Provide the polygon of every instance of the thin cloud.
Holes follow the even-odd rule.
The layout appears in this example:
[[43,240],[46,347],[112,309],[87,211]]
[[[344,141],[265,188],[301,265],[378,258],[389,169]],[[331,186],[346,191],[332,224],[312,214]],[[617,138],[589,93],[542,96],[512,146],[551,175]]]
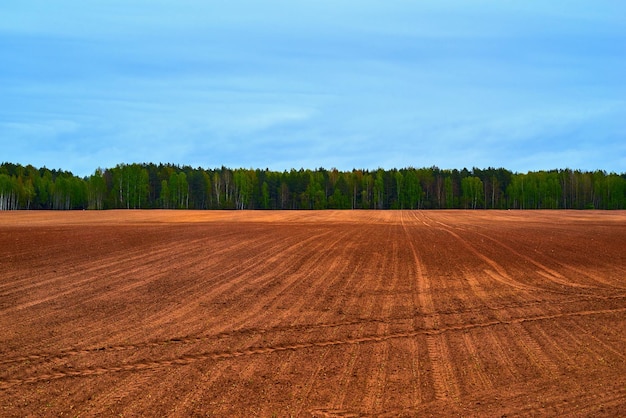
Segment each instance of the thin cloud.
[[589,7],[588,2],[512,3],[483,2],[471,5],[458,0],[417,2],[290,2],[279,0],[259,3],[240,0],[219,5],[189,0],[173,3],[142,0],[89,2],[24,0],[4,6],[0,32],[0,44],[4,57],[0,73],[0,130],[4,160],[67,168],[81,175],[122,162],[168,162],[198,166],[266,167],[278,170],[303,167],[334,166],[341,169],[438,165],[442,167],[500,166],[518,170],[583,166],[623,172],[624,167],[626,72],[626,31],[620,18],[626,10],[622,3],[602,1]]

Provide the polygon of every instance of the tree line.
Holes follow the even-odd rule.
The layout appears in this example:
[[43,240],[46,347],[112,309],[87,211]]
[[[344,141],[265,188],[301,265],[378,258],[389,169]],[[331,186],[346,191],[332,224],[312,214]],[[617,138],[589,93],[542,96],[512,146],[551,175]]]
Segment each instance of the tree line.
[[626,174],[566,169],[515,173],[503,168],[467,169],[414,168],[340,171],[336,169],[304,169],[279,172],[266,169],[195,168],[169,164],[120,164],[112,168],[95,170],[92,175],[81,178],[67,171],[3,163],[0,167],[0,210],[38,209],[53,210],[94,209],[266,209],[545,209],[626,209]]

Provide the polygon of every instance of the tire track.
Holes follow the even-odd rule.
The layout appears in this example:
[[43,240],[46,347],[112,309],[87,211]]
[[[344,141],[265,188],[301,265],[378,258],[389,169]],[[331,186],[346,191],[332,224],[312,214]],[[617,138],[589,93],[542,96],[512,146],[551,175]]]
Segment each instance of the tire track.
[[522,346],[528,357],[536,366],[539,372],[547,378],[551,378],[560,375],[561,370],[560,367],[549,358],[539,344],[537,343],[523,326],[521,322],[514,322],[509,329],[513,339]]
[[421,311],[426,315],[425,323],[427,327],[436,328],[439,324],[439,322],[434,305],[431,292],[431,285],[425,273],[425,268],[421,261],[411,237],[402,217],[402,222],[413,257],[416,274],[419,304],[421,308]]
[[[616,289],[625,290],[626,288],[608,280],[600,275],[591,273],[588,269],[581,269],[566,263],[556,258],[551,257],[551,262],[557,265],[561,268],[578,274],[591,280],[594,284],[574,283],[571,278],[567,278],[556,270],[552,269],[540,262],[534,257],[527,256],[521,253],[510,246],[492,236],[479,232],[474,231],[474,233],[482,237],[491,241],[529,263],[533,264],[539,269],[538,273],[543,277],[553,282],[558,285],[574,288],[587,289]],[[616,266],[614,266],[622,272],[626,271]]]
[[[524,327],[522,323],[529,322],[529,318],[521,318],[513,320],[509,311],[501,311],[499,314],[499,319],[510,324],[507,330],[511,335],[511,339],[517,343],[523,350],[526,354],[526,356],[535,366],[539,372],[547,378],[551,378],[560,374],[560,369],[545,353],[541,347],[532,337]],[[545,319],[555,319],[565,314],[543,314],[533,317],[536,321],[540,318]]]
[[[426,335],[426,342],[433,370],[432,371],[436,399],[451,398],[458,398],[460,394],[457,380],[453,372],[451,360],[443,336],[435,335]],[[424,313],[426,313],[425,322],[426,328],[431,328],[435,329],[439,328],[439,320],[432,297],[431,284],[416,249],[411,235],[405,222],[404,216],[405,212],[401,212],[401,223],[406,235],[406,240],[410,246],[416,271],[417,276],[420,305]]]
[[[495,287],[487,285],[486,289],[493,289],[490,295],[482,284],[478,276],[470,272],[463,275],[474,295],[483,305],[488,307],[489,309],[498,320],[502,319],[502,312],[507,311],[512,308],[518,308],[521,304],[510,304],[506,305],[490,306],[495,298]],[[506,354],[496,335],[496,331],[494,327],[488,329],[486,336],[490,341],[490,346],[493,350],[498,367],[498,371],[504,371],[506,376],[505,381],[516,381],[521,372],[513,360],[511,350]],[[470,352],[471,357],[476,356],[476,349],[472,345],[469,335],[467,335],[465,343]],[[490,379],[485,375],[480,378],[483,383],[488,380],[487,390],[493,390],[494,386]],[[532,306],[536,306],[535,302],[523,305]],[[527,292],[522,291],[524,295]]]
[[[297,243],[286,250],[274,247],[268,249],[272,254],[272,260],[263,266],[262,275],[254,276],[255,271],[240,277],[236,280],[256,289],[258,294],[245,298],[253,302],[249,307],[232,309],[238,311],[233,316],[234,322],[228,323],[227,328],[241,331],[236,334],[253,338],[263,335],[270,342],[284,338],[285,333],[292,336],[309,333],[313,331],[326,331],[328,337],[332,337],[336,324],[320,324],[320,326],[306,326],[298,325],[299,319],[307,313],[298,307],[311,302],[311,298],[304,297],[305,292],[315,292],[333,272],[338,270],[328,269],[320,270],[324,259],[328,258],[334,246],[338,244],[348,235],[347,230],[333,236],[335,243],[328,244],[330,231],[316,231],[316,234],[308,234],[293,241]],[[280,358],[280,366],[271,372],[271,377],[266,377],[270,381],[279,381],[295,363],[296,349],[283,354]],[[289,321],[289,324],[272,326],[268,330],[262,329],[256,334],[252,328],[237,328],[241,325],[268,324],[280,324]],[[263,366],[258,361],[250,361],[247,369],[250,373]],[[286,310],[283,301],[298,300],[297,304],[290,304]],[[323,367],[324,362],[319,359],[319,370]],[[330,347],[323,350],[327,355],[330,351]],[[297,290],[302,287],[306,289],[302,293]],[[301,337],[295,338],[287,337],[299,341]],[[236,288],[234,298],[238,298]],[[292,296],[301,294],[297,299]],[[302,391],[306,392],[308,388],[304,387]],[[320,237],[320,232],[325,235]],[[310,229],[306,228],[302,232]]]
[[626,286],[620,285],[614,282],[608,281],[602,276],[598,274],[593,274],[587,269],[581,269],[571,265],[564,263],[560,263],[563,267],[569,270],[577,273],[585,277],[587,277],[594,281],[603,285],[610,289],[618,289],[622,291],[626,290]]
[[[467,266],[467,252],[459,244],[458,240],[450,241],[441,238],[442,229],[436,225],[440,222],[434,220],[430,220],[426,215],[422,215],[430,226],[430,232],[433,237],[425,242],[445,243],[445,253],[434,246],[424,257],[432,264],[435,276],[444,279],[436,291],[441,302],[453,307],[451,311],[439,309],[440,315],[447,327],[452,319],[458,323],[487,323],[491,321],[490,315],[485,315],[485,311],[492,312],[497,311],[491,306],[494,299],[493,294],[486,296],[477,280],[470,280],[475,277],[465,268],[450,270],[450,265],[457,266]],[[465,395],[468,390],[487,389],[492,390],[492,383],[485,371],[477,349],[468,331],[454,336],[449,336],[447,342],[448,351],[454,354],[456,370],[447,371],[447,375],[441,375],[446,379],[450,379],[450,374],[456,373],[457,394],[455,400]],[[448,398],[436,395],[435,399],[442,401]],[[457,359],[465,354],[467,356],[462,363]],[[467,313],[475,313],[468,319]],[[458,306],[464,307],[461,309],[454,309]]]
[[[410,366],[412,378],[412,388],[413,396],[412,407],[416,407],[424,402],[427,397],[426,397],[421,388],[422,387],[422,383],[425,379],[421,372],[419,358],[420,346],[415,339],[411,339],[411,352],[415,353],[412,360],[410,362]],[[416,288],[416,282],[412,276],[407,273],[406,276],[409,283],[409,287],[411,296],[411,303],[413,315],[411,317],[413,318],[411,323],[413,331],[418,329],[417,320],[417,315],[420,305],[418,292]],[[431,226],[424,221],[421,221],[426,228]],[[417,215],[413,216],[417,219]],[[414,254],[412,251],[412,255],[414,258]]]
[[[523,291],[526,296],[530,295],[534,291],[540,290],[539,288],[522,283],[512,279],[508,274],[502,275],[501,272],[486,269],[482,271],[494,280],[504,285],[514,288],[518,290]],[[526,297],[523,299],[527,299]]]
[[[598,315],[619,312],[626,312],[626,307],[608,312],[604,310],[592,312],[546,316],[534,318],[521,318],[510,320],[479,324],[468,324],[438,329],[426,329],[418,331],[394,333],[383,335],[369,335],[355,338],[331,340],[324,340],[282,345],[251,347],[242,350],[201,352],[193,354],[187,354],[174,358],[124,364],[116,366],[96,367],[79,370],[70,370],[41,374],[19,379],[7,379],[0,382],[0,389],[7,389],[16,385],[33,383],[70,377],[86,377],[126,371],[140,371],[180,365],[186,365],[205,360],[221,360],[280,352],[285,352],[305,349],[373,343],[381,343],[396,339],[412,338],[422,335],[434,337],[426,341],[429,346],[429,353],[444,353],[440,356],[434,356],[434,361],[441,370],[436,374],[438,380],[452,375],[451,368],[442,363],[448,351],[447,346],[442,338],[435,338],[450,332],[466,331],[474,329],[497,326],[517,326],[524,322],[550,320],[561,317],[569,317],[579,315]],[[448,388],[445,382],[439,382],[440,388],[438,399],[450,398],[454,393],[444,391]],[[523,343],[533,352],[537,351],[536,344],[533,340],[522,336]],[[544,361],[546,367],[552,368],[549,361]],[[516,327],[516,333],[520,327]]]
[[561,345],[541,327],[536,327],[535,332],[538,333],[542,341],[546,344],[543,345],[550,348],[558,360],[558,364],[564,365],[566,369],[575,365],[574,359],[564,350]]
[[510,253],[515,255],[518,258],[524,260],[524,261],[533,265],[539,269],[535,272],[547,280],[561,286],[585,289],[596,289],[599,287],[595,286],[572,282],[556,270],[550,268],[544,264],[539,262],[536,258],[530,257],[521,253],[510,246],[491,236],[480,232],[472,232],[480,236],[480,237],[496,244]]
[[[553,216],[542,215],[539,220],[499,213],[474,213],[432,215],[475,248],[496,262],[517,282],[545,290],[520,289],[497,281],[507,279],[420,212],[384,212],[331,213],[327,221],[323,213],[272,216],[281,226],[249,222],[265,216],[221,214],[218,231],[233,231],[228,237],[210,241],[211,230],[199,224],[150,232],[146,240],[136,236],[124,244],[133,261],[109,265],[114,277],[108,278],[98,265],[97,250],[91,249],[80,263],[76,244],[66,245],[68,263],[53,274],[81,279],[78,273],[83,266],[95,280],[81,285],[84,294],[73,294],[5,316],[7,328],[0,349],[0,399],[7,415],[58,415],[74,406],[76,415],[194,415],[208,412],[218,415],[318,414],[332,416],[436,416],[442,413],[466,416],[552,413],[565,416],[581,411],[590,415],[616,415],[626,407],[624,392],[624,337],[620,332],[626,310],[625,293],[559,267],[550,256],[619,284],[623,257],[607,238],[620,238],[619,233],[590,228],[600,245],[578,258],[575,253],[587,243],[562,241],[555,247],[563,251],[536,256],[538,262],[579,284],[598,287],[565,286],[541,275],[549,273],[474,233],[477,228],[532,259],[534,247],[526,247]],[[70,288],[60,280],[26,293],[0,297],[0,309]],[[28,263],[39,268],[46,263],[29,256],[21,267],[11,260],[9,276],[23,278]],[[571,230],[572,222],[555,228],[555,238],[582,237],[585,230]],[[459,397],[447,395],[445,377],[455,379]],[[541,369],[541,356],[556,364],[557,374]],[[157,258],[155,250],[169,242],[174,253]],[[263,306],[256,316],[247,316],[247,307]],[[294,245],[317,234],[318,238],[299,247]],[[348,230],[348,234],[331,247],[332,241]],[[521,327],[530,339],[516,337]],[[251,243],[246,235],[262,238]],[[328,247],[316,246],[320,241],[328,241]],[[289,257],[300,258],[296,264],[290,264]],[[163,234],[163,241],[149,243]],[[121,235],[113,229],[109,236]]]
[[[359,281],[358,289],[351,297],[353,305],[358,306],[358,313],[361,318],[366,320],[354,332],[347,335],[363,336],[368,328],[375,330],[369,333],[378,334],[387,332],[389,324],[383,321],[374,321],[377,315],[390,310],[385,294],[388,289],[392,289],[397,278],[388,265],[394,260],[387,251],[381,253],[376,249],[370,249],[366,251],[360,251],[361,243],[374,234],[381,237],[379,244],[384,249],[394,244],[390,237],[393,225],[379,225],[376,232],[366,230],[358,240],[358,245],[353,249],[358,254],[355,270],[349,281]],[[348,408],[352,405],[366,405],[370,408],[376,408],[376,404],[380,401],[380,394],[384,387],[386,372],[383,365],[386,360],[387,342],[364,350],[359,344],[348,351],[349,359],[339,375],[339,389],[336,393],[331,404],[332,408],[337,409]],[[387,283],[391,275],[391,283]]]
[[[338,328],[348,326],[361,326],[367,323],[379,323],[384,321],[374,319],[341,323],[277,327],[265,329],[243,329],[206,336],[173,337],[169,339],[138,343],[113,345],[81,349],[71,349],[58,352],[50,352],[36,353],[0,360],[0,364],[12,364],[38,360],[47,361],[58,360],[74,356],[101,354],[109,352],[119,352],[160,347],[175,344],[193,344],[214,341],[218,339],[241,335],[254,334],[270,334],[274,332],[294,332],[305,333],[312,329]],[[401,332],[361,338],[359,337],[346,340],[348,344],[389,339],[411,337],[421,335],[437,335],[450,332],[493,327],[502,325],[519,324],[527,322],[534,322],[549,321],[562,318],[593,316],[598,315],[608,315],[617,313],[626,312],[626,307],[610,309],[575,311],[561,313],[504,319],[475,323],[464,324],[435,328],[423,327],[410,332]],[[624,356],[614,349],[610,350],[619,356]],[[341,345],[340,341],[329,345]]]
[[[356,368],[362,356],[360,344],[353,344],[347,354],[350,358],[345,364],[340,375],[337,386],[336,395],[333,401],[336,409],[341,409],[344,405],[350,389],[350,384],[354,381],[353,377]],[[360,251],[356,251],[355,256],[356,259],[355,264],[344,286],[347,294],[357,295],[362,294],[367,283],[362,279],[367,269],[367,259]],[[363,306],[363,300],[359,297],[353,297],[345,302],[350,302],[350,304],[343,307],[344,313],[356,312],[361,319],[353,323],[357,326],[352,335],[359,336],[363,336],[367,325],[377,322],[377,320],[372,318],[373,311],[371,306]]]
[[[389,342],[378,345],[374,348],[374,359],[380,360],[375,362],[374,372],[370,374],[370,378],[367,387],[367,394],[362,401],[368,410],[373,411],[380,411],[384,408],[385,393],[388,377],[388,366],[390,362],[390,351]],[[390,289],[396,289],[400,280],[399,268],[397,260],[398,246],[397,240],[392,239],[392,230],[397,227],[393,225],[387,228],[387,233],[385,241],[385,247],[387,250],[379,266],[380,273],[374,275],[379,278],[377,285],[376,290],[383,288]],[[382,317],[389,317],[393,309],[395,298],[392,300],[386,295],[381,295],[380,307],[372,307],[382,313]],[[377,333],[384,335],[389,332],[390,324],[387,322],[380,322],[377,327]]]
[[[547,292],[558,294],[571,294],[561,289],[564,287],[568,288],[593,290],[600,289],[596,286],[574,283],[569,280],[557,271],[539,262],[535,259],[525,255],[489,235],[474,231],[473,233],[481,237],[481,240],[486,239],[516,256],[517,258],[533,265],[539,269],[535,273],[554,284],[559,286],[559,290],[552,289],[541,286],[532,285],[514,280],[505,270],[502,266],[479,250],[466,239],[455,233],[453,229],[468,231],[464,228],[458,227],[454,228],[447,224],[435,220],[434,222],[438,224],[444,230],[455,237],[472,253],[492,267],[493,271],[487,269],[484,271],[493,278],[501,283],[521,290],[525,290],[534,292],[538,291]],[[587,293],[580,293],[581,296],[589,294]]]
[[459,235],[449,226],[439,221],[433,221],[439,225],[440,225],[440,229],[451,235],[455,238],[470,252],[476,257],[484,262],[491,267],[492,270],[485,269],[484,272],[501,283],[514,288],[531,292],[540,290],[541,291],[545,291],[547,290],[536,286],[532,286],[518,281],[512,278],[508,273],[498,262],[484,254],[477,249],[465,239]]
[[345,365],[340,377],[338,385],[337,396],[334,401],[336,408],[342,408],[345,402],[346,397],[348,392],[348,387],[352,377],[358,360],[360,355],[361,344],[353,344],[348,352],[349,358]]
[[[381,253],[380,248],[386,248],[393,243],[391,231],[396,225],[376,224],[376,229],[371,228],[360,230],[360,235],[354,237],[353,242],[357,244],[349,250],[354,254],[350,258],[354,258],[355,262],[343,288],[344,295],[340,300],[345,298],[346,302],[342,309],[343,313],[350,315],[356,314],[362,322],[353,332],[348,332],[348,336],[364,336],[367,328],[376,327],[376,332],[380,332],[381,325],[388,329],[388,321],[380,321],[380,313],[382,308],[377,305],[377,301],[384,300],[393,290],[393,286],[384,285],[383,281],[388,275],[390,270],[387,266],[394,261],[386,251]],[[367,377],[373,361],[367,360],[374,355],[367,350],[362,350],[361,345],[354,345],[344,352],[347,359],[343,364],[338,375],[337,389],[331,405],[332,409],[339,410],[350,404],[362,405],[365,401],[373,405],[375,397],[371,396],[367,389],[360,391],[358,386],[362,376]],[[379,242],[378,248],[364,247],[363,243],[371,236],[381,236],[384,230],[385,238]],[[392,279],[397,282],[394,264]],[[365,365],[365,373],[360,369]],[[379,370],[374,373],[379,375]],[[370,380],[375,379],[370,376]]]
[[415,338],[412,338],[410,343],[412,348],[411,347],[411,352],[415,354],[412,361],[410,361],[410,366],[412,378],[412,388],[413,396],[412,407],[415,407],[420,404],[424,402],[425,398],[422,392],[421,388],[422,382],[424,378],[421,373],[420,368],[419,360],[420,347]]
[[476,386],[486,390],[493,390],[494,388],[493,384],[491,380],[485,371],[481,358],[471,336],[468,332],[462,333],[464,345],[468,352],[470,358],[471,364],[471,369],[476,374],[475,383]]
[[[548,356],[544,350],[532,337],[523,325],[523,321],[515,321],[507,327],[507,331],[512,335],[513,339],[523,351],[526,357],[534,364],[536,369],[540,373],[546,378],[559,375],[561,371],[560,367]],[[494,271],[485,268],[484,272],[490,277],[499,282],[518,289],[526,294],[523,300],[532,300],[532,292],[540,290],[547,291],[544,289],[519,282],[509,275],[497,262],[481,252],[468,242],[468,240],[462,237],[452,230],[452,228],[445,224],[437,221],[442,228],[460,242],[474,255],[485,262],[492,267]],[[497,318],[506,322],[511,321],[511,313],[507,310],[497,311]],[[547,317],[553,315],[544,314],[545,310],[541,308],[539,317]],[[485,294],[479,293],[479,297],[486,297]],[[522,255],[514,251],[515,254],[523,258]],[[475,283],[474,288],[478,288],[478,283]]]
[[441,400],[451,398],[455,399],[459,397],[460,392],[458,386],[452,367],[449,354],[445,340],[437,336],[428,335],[426,339],[427,349],[430,355],[433,372],[433,381],[435,392],[435,399]]
[[[399,405],[410,406],[417,406],[425,396],[421,393],[420,384],[423,378],[420,368],[423,362],[423,356],[428,354],[422,347],[424,341],[423,337],[402,340],[390,341],[386,344],[385,374],[384,391],[379,392],[379,399],[376,404],[379,408],[371,410],[379,413]],[[384,294],[384,300],[388,301],[388,308],[382,311],[384,318],[395,318],[408,317],[406,321],[387,320],[385,328],[379,327],[379,331],[386,332],[416,331],[417,314],[419,310],[414,269],[411,262],[413,255],[410,249],[403,242],[406,237],[404,227],[396,222],[389,237],[389,244],[384,247],[392,248],[391,257],[387,256],[391,265],[384,268],[392,273],[393,279],[388,292]]]
[[520,373],[518,368],[515,364],[510,355],[506,353],[502,345],[495,332],[489,331],[486,335],[486,339],[488,339],[490,347],[492,347],[494,351],[496,361],[498,365],[498,372],[505,371],[506,376],[503,380],[510,382],[514,382],[519,380]]
[[[473,264],[472,258],[473,254],[467,251],[460,241],[456,239],[446,241],[446,249],[445,256],[438,256],[436,248],[426,255],[427,259],[432,264],[435,277],[447,278],[443,281],[448,287],[443,290],[438,289],[442,301],[455,306],[472,307],[460,310],[453,309],[452,313],[444,320],[447,325],[452,318],[458,317],[454,322],[463,323],[482,323],[489,322],[496,318],[502,304],[499,300],[503,297],[510,297],[512,292],[502,292],[500,288],[492,284],[484,285],[485,280],[474,273],[471,268]],[[484,331],[476,329],[448,336],[448,343],[449,351],[454,355],[460,397],[478,391],[494,391],[495,385],[499,383],[498,374],[488,373],[487,368],[491,358],[482,356],[484,345],[480,345],[488,333],[490,335],[497,331],[497,327],[489,327]],[[517,370],[508,356],[495,359],[506,370]],[[519,291],[512,295],[519,301]],[[451,271],[450,265],[461,267]],[[433,231],[441,231],[440,227],[433,227]],[[439,396],[439,400],[446,399]],[[511,377],[515,372],[510,372]],[[444,242],[440,238],[438,242]],[[501,350],[500,355],[504,354]],[[463,314],[474,313],[470,315]]]

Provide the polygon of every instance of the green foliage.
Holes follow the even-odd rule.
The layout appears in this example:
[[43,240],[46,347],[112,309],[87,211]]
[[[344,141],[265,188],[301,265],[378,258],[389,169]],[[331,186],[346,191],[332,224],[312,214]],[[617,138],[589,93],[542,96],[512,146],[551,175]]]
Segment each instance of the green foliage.
[[113,190],[115,203],[115,207],[130,209],[140,209],[148,206],[149,175],[146,168],[139,164],[133,164],[129,165],[121,164],[110,170],[113,181]]
[[503,168],[443,170],[436,167],[415,169],[416,168],[340,171],[336,169],[294,170],[279,172],[264,170],[219,168],[207,169],[161,164],[121,164],[109,169],[97,169],[90,177],[80,178],[66,171],[4,163],[0,167],[0,210],[37,209],[67,210],[71,209],[154,208],[181,209],[443,209],[463,208],[478,209],[626,209],[626,174],[607,173],[603,171],[585,172],[570,169],[519,173],[513,173]]
[[484,201],[483,184],[479,177],[474,176],[470,176],[462,179],[461,182],[462,196],[462,200],[464,203],[464,209],[476,209],[480,207]]
[[106,194],[106,182],[103,170],[99,168],[87,180],[88,202],[88,209],[100,210],[104,208],[104,202]]

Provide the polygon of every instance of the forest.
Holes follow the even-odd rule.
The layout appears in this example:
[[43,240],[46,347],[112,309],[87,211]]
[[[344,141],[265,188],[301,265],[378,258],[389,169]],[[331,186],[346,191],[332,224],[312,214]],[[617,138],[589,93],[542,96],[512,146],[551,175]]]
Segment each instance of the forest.
[[599,170],[593,172],[568,169],[515,173],[503,168],[467,169],[414,168],[340,171],[336,169],[293,169],[281,172],[265,169],[195,168],[170,164],[119,164],[113,168],[97,168],[91,176],[81,178],[67,171],[6,163],[0,164],[0,210],[169,209],[261,209],[269,210],[326,209],[626,209],[626,173],[609,173]]

